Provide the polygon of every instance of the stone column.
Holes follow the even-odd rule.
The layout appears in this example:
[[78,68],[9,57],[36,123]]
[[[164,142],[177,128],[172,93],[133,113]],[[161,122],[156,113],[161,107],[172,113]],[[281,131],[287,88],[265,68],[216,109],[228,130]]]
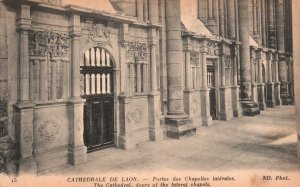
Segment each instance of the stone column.
[[41,61],[40,59],[40,87],[39,85],[40,91],[39,89],[40,95],[40,100],[43,101],[48,100],[48,68],[46,59],[42,59]]
[[275,48],[276,42],[275,44],[276,37],[274,23],[274,0],[268,0],[268,5],[267,9],[268,15],[268,47],[271,48]]
[[258,104],[254,102],[251,98],[251,84],[250,63],[250,54],[249,33],[249,29],[248,0],[238,0],[239,14],[239,34],[241,45],[240,50],[240,68],[241,90],[241,102],[243,109],[244,116],[245,115],[252,116],[260,113],[258,106]]
[[209,95],[210,89],[208,88],[207,81],[207,41],[203,41],[202,44],[200,53],[201,62],[200,60],[202,72],[200,73],[202,74],[201,81],[202,79],[200,91],[201,101],[201,113],[202,125],[205,126],[209,126],[213,124],[212,122],[212,118],[210,114],[210,100]]
[[280,89],[280,94],[282,102],[282,105],[286,105],[290,104],[291,100],[291,99],[288,92],[288,83],[289,85],[288,78],[288,71],[287,58],[285,54],[283,53],[279,53],[279,57],[278,66],[279,73]]
[[[225,13],[224,8],[224,4],[223,0],[219,0],[219,12],[220,16],[219,14],[220,18],[219,16],[219,22],[220,36],[225,37],[225,30],[224,15],[224,11]],[[218,10],[214,10],[217,11],[218,11]]]
[[262,49],[259,49],[257,53],[257,55],[256,57],[258,61],[257,64],[258,62],[258,83],[257,88],[258,98],[258,102],[260,110],[264,110],[266,108],[265,97],[265,84],[263,83],[262,68],[262,64],[263,66],[262,62],[263,58],[262,60],[263,53]]
[[274,93],[276,105],[279,105],[279,107],[282,103],[280,93],[280,87],[279,76],[278,61],[279,63],[278,59],[279,61],[278,57],[278,53],[275,53],[274,56],[275,73],[274,71],[275,75],[274,86]]
[[149,17],[148,6],[148,1],[150,0],[143,0],[143,7],[144,17],[144,21],[147,22]]
[[153,24],[158,24],[159,19],[158,6],[158,0],[149,0],[149,19],[152,23]]
[[51,100],[56,100],[57,98],[57,84],[56,86],[57,81],[56,77],[57,73],[57,62],[58,64],[57,60],[51,60],[50,64],[51,62]]
[[232,103],[233,115],[234,117],[238,117],[241,116],[241,112],[239,100],[239,92],[238,79],[238,44],[234,43],[233,42],[231,50],[232,66],[232,78],[231,95]]
[[191,86],[192,81],[190,77],[191,68],[190,67],[190,61],[191,55],[190,57],[191,53],[190,55],[191,52],[188,48],[185,52],[185,80],[186,90],[191,90],[192,88],[192,84]]
[[251,59],[250,57],[251,69],[250,67],[251,71],[251,80],[252,94],[252,98],[254,102],[258,103],[257,92],[257,85],[255,79],[255,72],[256,74],[255,70],[256,71],[255,67],[256,53],[254,49],[252,49],[251,52]]
[[223,42],[220,46],[220,48],[219,53],[220,51],[219,57],[220,61],[219,62],[220,64],[221,84],[219,88],[220,104],[220,111],[219,116],[220,120],[229,120],[233,118],[233,112],[231,106],[232,105],[231,100],[231,93],[229,87],[229,85],[226,85],[226,68],[225,55],[227,55],[226,52],[226,46]]
[[263,46],[267,46],[266,35],[266,18],[265,5],[266,1],[265,0],[261,0],[261,11],[260,9],[261,13],[261,30],[262,36],[261,34],[262,40],[262,44]]
[[19,89],[18,102],[15,106],[16,116],[16,136],[17,140],[19,149],[19,156],[18,160],[19,166],[19,174],[37,174],[37,164],[33,154],[34,147],[33,142],[33,110],[34,106],[30,100],[30,75],[29,52],[29,30],[31,26],[30,9],[30,5],[20,5],[19,14],[19,18],[17,19],[17,23],[19,35],[19,62],[18,66],[19,78]]
[[267,65],[268,77],[267,81],[268,80],[266,85],[267,87],[267,99],[266,104],[267,102],[267,107],[274,107],[276,105],[274,91],[274,83],[272,81],[272,63],[273,59],[272,57],[272,53],[270,50],[267,54]]
[[137,65],[137,76],[136,74],[137,80],[137,93],[141,93],[142,86],[141,88],[142,84],[141,69],[141,63],[139,62],[135,65]]
[[[149,120],[149,137],[150,141],[158,141],[163,139],[163,134],[162,130],[160,126],[160,92],[158,91],[157,84],[158,79],[157,72],[157,55],[156,51],[157,45],[157,31],[154,27],[149,31],[150,49],[150,65],[151,85],[151,94],[149,94],[149,114],[148,112]],[[154,17],[149,17],[152,18]]]
[[284,10],[284,0],[277,0],[276,16],[277,26],[277,36],[279,55],[279,80],[281,83],[280,88],[281,86],[281,93],[282,105],[286,105],[290,104],[291,100],[290,96],[288,92],[288,87],[289,83],[288,78],[288,70],[286,57],[285,52],[285,29]]
[[[174,138],[179,138],[183,135],[189,134],[196,131],[195,125],[193,127],[192,120],[184,113],[183,96],[183,70],[182,72],[183,64],[182,51],[181,26],[180,0],[166,0],[166,24],[167,58],[167,63],[168,95],[168,111],[165,122],[167,129],[167,136]],[[174,14],[174,10],[176,10],[176,14]]]
[[144,8],[143,10],[143,3],[144,5],[143,1],[145,0],[136,0],[137,4],[136,2],[137,14],[138,21],[143,21],[144,19],[144,10],[143,12]]
[[228,16],[228,23],[229,27],[228,25],[229,31],[229,38],[234,39],[236,39],[236,30],[235,26],[236,28],[235,17],[236,16],[235,9],[235,0],[227,0]]
[[70,126],[69,129],[69,138],[68,157],[69,163],[75,165],[86,162],[87,160],[87,149],[83,141],[83,132],[84,128],[83,123],[83,112],[84,100],[80,96],[80,59],[82,58],[80,55],[80,44],[79,40],[81,31],[80,20],[80,16],[75,14],[70,15],[70,34],[72,39],[71,58],[71,98],[68,105],[69,111]]

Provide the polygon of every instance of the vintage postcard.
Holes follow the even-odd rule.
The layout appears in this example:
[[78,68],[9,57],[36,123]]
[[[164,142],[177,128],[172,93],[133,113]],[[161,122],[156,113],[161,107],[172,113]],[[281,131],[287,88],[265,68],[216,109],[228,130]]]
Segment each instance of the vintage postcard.
[[299,187],[300,135],[297,125],[300,121],[300,104],[296,96],[300,94],[299,74],[300,48],[297,43],[300,27],[298,8],[300,3],[292,0],[0,0],[0,187],[60,186],[65,187],[278,187]]

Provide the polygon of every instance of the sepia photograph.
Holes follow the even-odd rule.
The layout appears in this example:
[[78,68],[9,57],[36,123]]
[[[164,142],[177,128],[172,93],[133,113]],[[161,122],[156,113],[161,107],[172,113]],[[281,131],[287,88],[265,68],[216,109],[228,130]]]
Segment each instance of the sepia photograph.
[[300,42],[300,0],[0,0],[0,187],[54,187],[265,187],[300,187],[300,98]]

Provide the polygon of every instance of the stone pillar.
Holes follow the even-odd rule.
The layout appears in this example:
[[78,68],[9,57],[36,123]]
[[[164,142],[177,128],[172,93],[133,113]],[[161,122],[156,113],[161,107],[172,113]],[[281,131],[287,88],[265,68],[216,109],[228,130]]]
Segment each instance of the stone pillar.
[[209,95],[210,89],[208,88],[207,81],[207,41],[203,41],[202,44],[200,53],[201,61],[201,70],[202,68],[201,76],[202,74],[201,81],[202,79],[200,91],[201,101],[201,113],[202,125],[205,126],[209,126],[213,124],[212,122],[212,118],[210,114],[210,102]]
[[279,63],[278,55],[276,52],[274,55],[274,62],[275,70],[274,74],[275,72],[274,88],[274,93],[276,105],[279,105],[279,107],[282,103],[280,93],[280,87],[279,76],[278,61]]
[[144,19],[144,10],[143,12],[144,8],[143,10],[143,3],[144,5],[143,1],[145,0],[136,0],[137,4],[136,2],[137,14],[138,21],[143,21]]
[[231,106],[232,105],[231,100],[231,95],[229,87],[229,85],[226,85],[226,72],[225,74],[226,68],[225,56],[226,54],[226,47],[224,43],[223,42],[220,46],[219,55],[220,62],[219,60],[220,68],[221,84],[219,88],[219,92],[220,100],[219,99],[220,105],[220,109],[219,116],[220,120],[229,120],[233,118],[233,112]]
[[158,24],[159,20],[158,5],[158,0],[149,0],[149,19],[152,23],[153,24]]
[[231,95],[232,103],[233,115],[234,117],[238,117],[241,116],[241,112],[239,100],[239,92],[238,79],[238,44],[234,43],[233,42],[231,49],[232,66],[232,78]]
[[51,98],[52,100],[56,100],[57,98],[57,84],[56,86],[57,80],[56,78],[57,74],[57,62],[58,64],[57,60],[51,60],[50,64],[51,62]]
[[264,110],[266,108],[265,95],[265,84],[263,83],[262,66],[263,65],[262,62],[263,58],[262,60],[263,53],[262,49],[259,49],[256,57],[258,61],[258,83],[257,88],[258,98],[258,102],[260,110]]
[[[31,26],[30,9],[30,5],[21,5],[20,8],[19,17],[17,20],[18,29],[19,33],[19,62],[18,66],[19,72],[19,88],[18,103],[15,105],[16,109],[16,136],[19,143],[19,156],[18,160],[19,164],[19,174],[37,174],[37,164],[33,154],[34,147],[33,142],[33,111],[34,105],[31,103],[29,93],[30,95],[30,86],[29,82],[30,77],[29,52],[28,54],[29,48],[29,30]],[[26,138],[29,141],[25,141]]]
[[272,63],[273,59],[272,57],[272,53],[270,50],[267,54],[267,69],[268,75],[266,87],[267,86],[266,92],[267,90],[267,99],[266,104],[267,102],[267,107],[274,107],[276,105],[274,91],[274,84],[272,80]]
[[244,115],[252,116],[260,113],[259,109],[258,104],[254,102],[251,98],[251,85],[250,54],[249,33],[249,29],[248,0],[238,0],[239,16],[239,36],[241,44],[240,59],[240,68],[241,90],[241,102],[243,110]]
[[141,63],[139,62],[137,62],[136,66],[137,64],[137,76],[136,74],[137,80],[137,93],[141,93],[142,89],[142,81],[141,77],[142,79],[141,74]]
[[[225,37],[225,25],[224,20],[225,22],[224,15],[224,11],[225,13],[224,8],[224,4],[223,0],[219,0],[219,16],[220,16],[219,19],[219,27],[220,31],[219,32],[220,36]],[[214,10],[217,11],[218,11],[218,10]]]
[[150,141],[158,141],[163,139],[163,134],[162,129],[160,126],[160,92],[158,91],[157,84],[158,79],[157,72],[157,55],[156,51],[157,47],[157,31],[154,27],[152,29],[147,32],[149,32],[150,48],[150,65],[151,85],[151,92],[149,95],[149,115],[148,113],[149,119],[149,137]]
[[188,48],[185,52],[185,85],[186,90],[191,90],[192,88],[191,82],[192,83],[190,76],[191,69],[190,66],[191,51]]
[[80,20],[80,16],[74,14],[70,16],[70,34],[72,39],[71,60],[71,98],[68,105],[69,111],[69,117],[70,121],[69,125],[69,138],[68,157],[69,163],[75,165],[86,162],[87,160],[87,149],[83,141],[83,131],[84,127],[83,124],[83,112],[84,100],[80,96],[80,60],[81,58],[80,53],[80,49],[79,40],[81,31]]
[[236,27],[235,29],[236,25],[235,18],[236,14],[235,9],[235,0],[227,0],[228,16],[228,21],[229,38],[234,39],[236,39]]
[[149,0],[143,0],[143,7],[144,17],[144,21],[147,22],[149,17],[148,8],[148,4]]
[[[166,24],[167,58],[167,63],[168,95],[168,111],[165,122],[167,129],[167,136],[174,138],[179,138],[183,135],[190,134],[196,131],[195,125],[193,127],[192,120],[184,113],[183,96],[183,70],[182,72],[183,64],[182,52],[181,29],[181,21],[180,4],[180,0],[166,0]],[[174,10],[176,10],[176,14],[174,14]]]
[[276,46],[276,36],[274,24],[274,0],[268,0],[268,5],[267,9],[268,15],[268,47],[271,48],[275,48]]
[[254,49],[252,49],[251,52],[251,56],[250,60],[251,64],[250,68],[251,70],[251,82],[252,94],[252,98],[254,102],[258,103],[257,92],[257,84],[255,78],[256,69],[255,68],[256,53]]
[[261,14],[261,32],[262,44],[263,46],[267,46],[266,35],[266,18],[265,5],[266,1],[265,0],[261,0],[261,10],[260,8]]
[[288,83],[289,85],[288,78],[288,71],[287,58],[285,54],[283,53],[279,53],[279,59],[278,66],[279,72],[280,90],[280,94],[282,102],[282,105],[287,105],[291,103],[291,99],[288,92]]
[[46,59],[42,59],[41,61],[40,59],[40,87],[39,85],[40,91],[39,89],[40,95],[40,100],[43,101],[48,100],[48,68]]

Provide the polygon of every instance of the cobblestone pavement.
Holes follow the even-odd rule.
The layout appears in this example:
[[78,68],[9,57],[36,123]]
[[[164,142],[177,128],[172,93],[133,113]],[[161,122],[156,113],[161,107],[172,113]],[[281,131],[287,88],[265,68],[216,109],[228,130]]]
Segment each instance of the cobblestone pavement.
[[214,121],[214,125],[209,127],[201,127],[197,130],[197,134],[180,140],[166,139],[160,142],[151,142],[140,145],[134,150],[122,150],[114,148],[110,148],[89,154],[87,163],[76,166],[69,166],[52,171],[47,174],[83,174],[125,172],[129,174],[140,174],[159,171],[163,169],[168,169],[182,172],[194,170],[199,171],[212,171],[249,170],[255,169],[262,170],[285,171],[297,171],[296,146],[296,137],[295,115],[293,106],[282,106],[262,111],[260,116],[252,117],[240,117],[227,122],[221,121]]

